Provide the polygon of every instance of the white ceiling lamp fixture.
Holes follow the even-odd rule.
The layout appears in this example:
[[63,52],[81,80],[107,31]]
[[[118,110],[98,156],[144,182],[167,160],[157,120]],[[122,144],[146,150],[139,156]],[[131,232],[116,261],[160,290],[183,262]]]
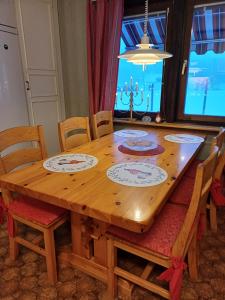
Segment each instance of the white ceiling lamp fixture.
[[153,44],[150,44],[149,36],[147,35],[148,13],[148,0],[145,0],[145,9],[144,30],[144,35],[141,40],[141,44],[135,45],[139,48],[132,50],[128,50],[118,56],[121,59],[127,59],[128,62],[139,65],[143,65],[143,70],[147,64],[148,65],[154,64],[164,59],[172,57],[173,55],[165,51],[161,51],[157,49],[153,48],[152,49]]

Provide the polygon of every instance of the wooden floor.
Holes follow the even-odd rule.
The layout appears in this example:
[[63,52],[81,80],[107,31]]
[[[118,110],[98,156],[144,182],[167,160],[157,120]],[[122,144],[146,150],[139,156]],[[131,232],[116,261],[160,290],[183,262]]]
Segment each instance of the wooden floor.
[[[47,300],[51,299],[64,300],[98,300],[107,300],[104,284],[92,278],[77,270],[59,263],[59,281],[55,287],[48,284],[47,279],[46,268],[44,258],[23,248],[17,261],[13,262],[9,260],[7,255],[8,247],[8,240],[6,230],[6,223],[0,227],[0,300],[12,300],[16,299],[25,300]],[[217,234],[208,233],[201,243],[200,276],[199,282],[195,283],[190,282],[186,272],[185,275],[181,300],[221,300],[225,299],[225,208],[220,210],[219,215],[219,230]],[[126,257],[122,252],[120,263],[124,268],[133,269],[134,272],[139,272],[142,262]],[[140,288],[136,288],[133,292],[132,300],[152,300],[161,299],[160,297],[153,295],[146,291]],[[70,236],[68,226],[64,226],[56,235],[57,245],[59,247],[69,242],[66,237]],[[24,233],[28,239],[33,237],[33,233],[23,228],[22,233]],[[160,273],[160,270],[155,271]]]

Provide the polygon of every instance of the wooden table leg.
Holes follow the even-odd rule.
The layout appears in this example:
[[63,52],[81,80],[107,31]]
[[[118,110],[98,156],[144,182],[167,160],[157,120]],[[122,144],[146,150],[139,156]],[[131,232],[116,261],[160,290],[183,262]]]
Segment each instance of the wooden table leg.
[[[84,226],[86,217],[75,212],[71,212],[71,223],[72,245],[72,253],[65,252],[60,255],[59,259],[65,263],[69,263],[75,267],[104,282],[107,283],[108,279],[107,272],[107,241],[105,237],[105,233],[109,225],[103,222],[93,219],[91,225],[93,232],[89,235],[93,238],[94,252],[94,260],[88,259],[86,249],[84,248],[82,238],[83,240],[82,227]],[[119,278],[118,282],[119,294],[124,296],[124,299],[129,299],[132,291],[133,285],[127,281]]]
[[82,217],[81,215],[74,212],[71,212],[71,226],[72,244],[72,252],[80,256],[83,256],[82,245],[82,236],[81,225],[82,227],[81,218]]
[[85,224],[90,222],[89,221],[88,217],[79,214],[74,212],[71,212],[71,225],[72,245],[72,250],[74,254],[90,259],[91,257],[91,250],[89,240],[90,238],[88,232],[88,226]]
[[106,229],[107,231],[108,224],[105,223],[97,220],[94,220],[94,227],[95,227],[99,237],[98,239],[94,239],[94,254],[95,262],[100,264],[104,266],[107,266],[107,241],[105,235]]
[[[107,242],[105,237],[105,233],[108,225],[106,223],[93,219],[93,220],[87,217],[71,211],[71,223],[72,245],[72,249],[73,253],[86,258],[91,258],[91,252],[90,245],[88,242],[89,237],[93,239],[94,249],[94,258],[95,262],[105,266],[107,265]],[[91,229],[93,231],[90,231],[90,227]]]

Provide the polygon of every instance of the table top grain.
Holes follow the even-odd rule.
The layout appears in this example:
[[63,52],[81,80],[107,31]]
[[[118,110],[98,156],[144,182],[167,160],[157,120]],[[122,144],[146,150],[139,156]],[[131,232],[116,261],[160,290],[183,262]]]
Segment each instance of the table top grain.
[[[32,165],[5,175],[0,178],[0,184],[1,188],[27,195],[46,202],[60,206],[72,211],[112,224],[137,232],[142,232],[148,229],[151,225],[155,217],[168,199],[171,193],[190,164],[201,148],[202,144],[183,144],[173,143],[165,140],[164,136],[175,132],[168,129],[147,129],[139,128],[149,133],[148,138],[152,141],[164,147],[165,151],[159,155],[149,156],[135,156],[122,153],[118,150],[118,146],[127,138],[118,136],[113,133],[63,153],[85,153],[97,157],[99,161],[97,165],[90,169],[75,173],[53,173],[43,168],[43,161],[37,162]],[[113,182],[107,177],[106,172],[108,168],[117,163],[123,162],[147,162],[163,168],[168,174],[167,180],[160,184],[155,186],[145,187],[133,187],[121,185]],[[180,130],[176,133],[186,133]]]

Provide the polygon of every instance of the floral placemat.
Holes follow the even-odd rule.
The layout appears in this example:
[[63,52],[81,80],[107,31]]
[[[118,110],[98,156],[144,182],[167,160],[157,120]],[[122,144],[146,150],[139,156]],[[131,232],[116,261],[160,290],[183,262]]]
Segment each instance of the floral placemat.
[[145,131],[139,130],[126,129],[122,129],[124,130],[115,131],[114,134],[121,137],[129,137],[127,138],[135,137],[133,138],[142,137],[147,135],[149,134]]
[[95,157],[90,155],[84,154],[65,154],[56,156],[53,157],[48,159],[43,163],[43,167],[48,170],[54,172],[77,172],[85,170],[93,167],[98,163],[98,159]]
[[176,143],[200,143],[204,142],[204,138],[195,135],[185,134],[170,134],[172,135],[167,135],[163,138],[165,138],[165,140]]
[[137,187],[145,187],[158,185],[165,181],[168,176],[166,171],[161,168],[156,166],[152,164],[139,162],[131,162],[127,163],[121,163],[114,165],[107,170],[107,175],[109,179],[116,183],[123,185]]

